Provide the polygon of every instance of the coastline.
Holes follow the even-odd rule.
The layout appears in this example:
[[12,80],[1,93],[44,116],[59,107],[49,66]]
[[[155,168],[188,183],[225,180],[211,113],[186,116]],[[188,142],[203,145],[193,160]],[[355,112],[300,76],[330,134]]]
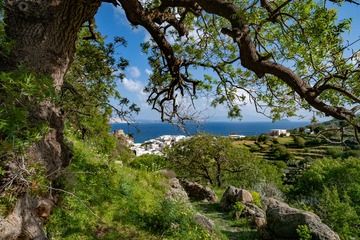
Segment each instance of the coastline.
[[192,123],[185,124],[186,131],[184,131],[177,126],[168,123],[154,122],[140,122],[128,124],[126,123],[117,123],[111,124],[112,132],[121,129],[127,134],[131,135],[134,139],[134,143],[142,143],[149,140],[157,138],[164,135],[178,135],[191,136],[200,133],[206,133],[221,136],[237,135],[254,136],[270,132],[271,129],[286,129],[288,130],[309,125],[309,122],[304,121],[300,122],[290,121],[280,121],[276,122],[214,122]]

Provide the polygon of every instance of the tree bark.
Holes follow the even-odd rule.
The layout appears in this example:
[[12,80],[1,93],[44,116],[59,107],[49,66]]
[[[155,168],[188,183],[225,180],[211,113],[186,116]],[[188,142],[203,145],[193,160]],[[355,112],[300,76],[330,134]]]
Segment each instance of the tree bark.
[[[72,61],[75,50],[75,45],[79,31],[84,22],[93,18],[101,3],[100,0],[50,0],[46,1],[30,0],[5,0],[5,12],[6,34],[15,43],[10,57],[13,63],[24,66],[35,73],[50,76],[53,80],[53,87],[58,91],[62,88],[64,76]],[[53,181],[70,162],[71,154],[64,141],[64,116],[61,110],[53,102],[46,101],[34,107],[30,115],[32,121],[46,122],[50,128],[49,132],[44,136],[42,140],[32,145],[27,152],[25,164],[34,163],[40,164],[46,169],[49,180]],[[42,227],[44,218],[48,216],[53,204],[50,194],[47,199],[30,196],[26,188],[19,195],[16,205],[11,213],[6,217],[0,217],[0,239],[47,239]],[[12,161],[12,168],[15,172],[17,167]]]

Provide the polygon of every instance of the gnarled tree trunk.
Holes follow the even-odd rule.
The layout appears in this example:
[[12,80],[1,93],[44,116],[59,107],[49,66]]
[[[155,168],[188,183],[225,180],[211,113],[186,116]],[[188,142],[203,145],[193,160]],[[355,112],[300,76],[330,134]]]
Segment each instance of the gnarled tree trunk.
[[[12,63],[20,64],[37,73],[51,76],[54,85],[58,91],[62,88],[64,76],[72,60],[75,50],[75,44],[79,30],[85,21],[93,18],[101,3],[100,0],[5,0],[5,19],[7,36],[15,42],[11,56]],[[30,114],[33,121],[40,121],[48,123],[50,129],[40,142],[36,143],[27,151],[25,163],[38,163],[45,167],[50,181],[56,179],[62,169],[68,165],[70,160],[70,152],[64,142],[63,130],[64,126],[64,119],[61,110],[50,101],[46,101],[36,106]],[[50,199],[42,199],[30,196],[25,189],[21,193],[13,210],[9,215],[0,219],[0,239],[47,239],[42,227],[43,221],[48,215],[53,203]],[[17,165],[12,163],[11,168],[16,172]]]

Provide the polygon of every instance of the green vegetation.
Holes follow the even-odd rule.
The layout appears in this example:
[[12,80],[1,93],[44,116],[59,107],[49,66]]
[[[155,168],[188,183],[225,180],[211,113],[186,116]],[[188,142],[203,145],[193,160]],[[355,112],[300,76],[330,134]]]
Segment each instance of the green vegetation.
[[294,158],[294,157],[288,150],[284,145],[280,145],[275,144],[277,145],[273,145],[272,150],[272,154],[275,160],[285,160],[283,161],[288,162]]
[[[66,117],[67,123],[71,127],[78,137],[84,140],[90,138],[97,145],[101,147],[102,151],[107,152],[114,147],[116,143],[113,138],[109,137],[110,129],[108,123],[110,117],[115,116],[126,120],[139,111],[138,107],[127,99],[121,96],[116,86],[118,81],[116,71],[123,72],[129,63],[122,58],[117,61],[114,56],[116,47],[120,47],[127,44],[123,38],[115,38],[114,42],[106,44],[104,39],[100,33],[96,32],[98,39],[89,41],[81,40],[77,42],[77,50],[75,56],[74,61],[65,77],[60,99],[59,104],[63,110],[67,113]],[[90,35],[89,30],[84,30],[79,33],[79,40]]]
[[51,79],[43,76],[39,76],[24,69],[18,69],[18,70],[10,73],[0,72],[0,156],[5,155],[10,152],[22,150],[31,143],[41,138],[47,130],[46,122],[38,117],[36,122],[33,118],[37,116],[31,116],[30,112],[35,108],[34,103],[38,104],[46,99],[54,99],[55,95],[54,89],[47,87],[52,84]]
[[155,173],[120,166],[113,162],[104,154],[92,145],[71,136],[70,140],[74,143],[74,157],[72,165],[63,176],[57,187],[51,187],[52,191],[60,193],[60,204],[53,213],[47,226],[47,232],[55,239],[160,239],[217,239],[216,235],[210,234],[194,223],[193,218],[194,210],[184,203],[171,201],[165,197],[168,186],[164,177]]
[[[339,19],[335,9],[324,1],[250,1],[186,1],[186,6],[180,1],[148,1],[141,7],[138,0],[117,1],[107,0],[88,5],[86,1],[61,1],[50,8],[47,1],[0,1],[0,235],[8,230],[15,232],[6,239],[31,239],[29,229],[35,229],[41,235],[38,222],[42,219],[48,239],[187,239],[256,239],[259,235],[246,219],[240,217],[246,205],[237,202],[234,207],[236,218],[220,212],[217,203],[188,203],[172,201],[166,194],[169,189],[169,180],[158,171],[170,167],[181,177],[215,187],[217,193],[223,192],[225,185],[233,185],[251,190],[255,205],[261,206],[261,195],[284,195],[294,203],[315,212],[344,239],[357,239],[360,235],[360,148],[356,138],[360,123],[358,114],[360,91],[358,49],[351,49],[355,44],[344,39],[350,29],[351,19]],[[123,37],[117,37],[110,44],[97,30],[93,20],[101,2],[106,2],[121,6],[132,25],[144,27],[152,35],[150,41],[142,44],[152,70],[146,90],[149,94],[148,103],[161,113],[162,120],[182,122],[191,118],[190,110],[177,103],[179,99],[196,99],[203,94],[212,93],[212,106],[227,105],[229,118],[241,117],[241,105],[248,102],[248,98],[258,107],[265,105],[264,110],[273,120],[295,116],[300,108],[316,112],[320,110],[327,116],[332,116],[343,120],[329,122],[324,126],[313,121],[309,129],[294,130],[294,136],[274,139],[266,134],[236,142],[227,138],[201,135],[179,143],[165,153],[164,157],[149,155],[137,157],[121,141],[110,134],[109,118],[115,116],[127,121],[140,109],[117,91],[118,79],[124,79],[124,73],[129,63],[126,59],[117,56],[116,48],[127,44]],[[41,198],[49,198],[57,202],[52,215],[46,219],[25,204],[15,203],[32,203]],[[202,213],[213,218],[221,230],[207,231],[194,222],[194,206]],[[296,230],[301,240],[311,239],[308,226],[302,225]],[[1,220],[10,214],[15,205],[25,209],[13,212],[10,223]],[[203,78],[191,70],[204,69]],[[316,137],[305,134],[309,130],[317,133]],[[340,6],[347,1],[331,0]],[[73,157],[67,150],[72,145]],[[64,125],[67,138],[64,142]]]
[[297,229],[298,237],[299,235],[299,240],[311,240],[312,238],[309,228],[307,225],[299,225]]
[[303,138],[299,136],[294,136],[294,143],[297,147],[301,148],[305,147],[306,143],[306,140]]
[[349,239],[360,236],[359,228],[360,220],[360,159],[358,158],[350,158],[343,160],[339,159],[338,160],[326,158],[317,161],[301,176],[290,193],[290,198],[301,201],[306,205],[314,210],[322,219],[345,239]]
[[145,170],[150,172],[153,171],[157,171],[163,169],[165,169],[167,164],[166,161],[165,157],[160,156],[156,155],[147,154],[135,158],[134,160],[129,163],[131,164],[129,164],[132,168]]
[[259,158],[254,157],[247,148],[234,144],[230,139],[222,137],[216,137],[209,135],[199,135],[178,143],[167,152],[167,158],[169,162],[169,167],[173,169],[181,177],[196,181],[200,181],[204,184],[216,185],[218,187],[222,187],[230,184],[240,186],[247,188],[254,188],[257,184],[262,182],[280,184],[280,175],[276,167]]

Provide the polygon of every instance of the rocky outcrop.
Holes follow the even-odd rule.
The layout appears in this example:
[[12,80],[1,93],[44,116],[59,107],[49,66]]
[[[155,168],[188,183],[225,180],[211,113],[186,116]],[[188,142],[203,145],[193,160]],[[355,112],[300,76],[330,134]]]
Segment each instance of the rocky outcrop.
[[210,232],[214,231],[215,227],[215,225],[213,221],[203,215],[199,213],[196,213],[194,217],[194,221],[205,229],[209,231]]
[[198,201],[203,201],[205,200],[211,202],[215,202],[218,200],[214,191],[208,187],[205,187],[195,182],[191,182],[186,180],[181,180],[180,182],[183,187],[187,193],[190,199]]
[[298,239],[298,235],[296,231],[299,225],[304,225],[308,226],[312,236],[312,240],[340,240],[339,236],[326,225],[324,224],[318,216],[313,213],[304,211],[297,209],[291,207],[285,203],[272,198],[270,198],[265,200],[266,208],[267,231],[271,235],[273,239]]
[[253,198],[250,192],[246,190],[237,188],[233,186],[229,186],[224,193],[220,202],[220,205],[222,209],[227,211],[232,209],[234,205],[236,202],[247,203],[251,203],[253,200]]
[[167,181],[169,181],[169,184],[170,188],[166,194],[166,198],[171,200],[183,202],[187,202],[189,200],[187,194],[177,178],[171,178]]

